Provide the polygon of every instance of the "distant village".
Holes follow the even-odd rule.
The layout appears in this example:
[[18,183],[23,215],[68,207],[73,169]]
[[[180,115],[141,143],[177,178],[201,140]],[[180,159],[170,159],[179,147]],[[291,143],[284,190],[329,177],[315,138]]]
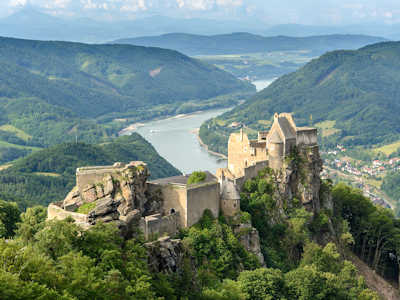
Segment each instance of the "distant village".
[[324,164],[325,168],[321,174],[323,178],[332,178],[335,174],[345,175],[341,178],[346,178],[363,191],[364,195],[370,198],[373,203],[389,208],[393,207],[387,200],[380,190],[378,189],[376,185],[372,185],[370,180],[381,180],[387,172],[400,170],[400,157],[397,157],[385,160],[374,160],[369,163],[365,163],[357,165],[348,157],[344,154],[347,150],[343,145],[337,145],[335,149],[326,151],[321,151],[321,154],[324,159]]

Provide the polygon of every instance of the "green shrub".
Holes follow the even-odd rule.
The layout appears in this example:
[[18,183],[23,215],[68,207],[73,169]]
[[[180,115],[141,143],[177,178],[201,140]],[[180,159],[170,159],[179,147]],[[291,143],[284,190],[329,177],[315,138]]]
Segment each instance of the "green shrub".
[[86,214],[87,214],[96,207],[96,203],[94,202],[90,202],[92,203],[85,203],[82,205],[77,209],[77,213]]
[[201,171],[195,171],[190,175],[188,179],[187,184],[194,184],[202,182],[206,179],[206,173]]

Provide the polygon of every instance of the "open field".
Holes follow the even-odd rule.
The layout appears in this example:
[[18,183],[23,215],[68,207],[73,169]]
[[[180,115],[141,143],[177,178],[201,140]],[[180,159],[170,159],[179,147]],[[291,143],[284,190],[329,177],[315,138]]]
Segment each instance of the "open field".
[[61,175],[56,173],[46,172],[34,172],[33,174],[42,176],[55,177],[60,177]]
[[400,141],[397,141],[397,142],[390,144],[377,148],[373,149],[374,152],[377,153],[381,152],[389,156],[390,155],[395,152],[399,149],[400,149]]
[[326,120],[326,121],[318,123],[315,124],[315,125],[318,129],[322,130],[322,137],[327,137],[339,132],[341,130],[333,127],[336,125],[336,121]]
[[0,131],[4,131],[12,133],[19,138],[25,141],[31,140],[32,136],[17,128],[12,125],[7,124],[5,125],[0,126]]

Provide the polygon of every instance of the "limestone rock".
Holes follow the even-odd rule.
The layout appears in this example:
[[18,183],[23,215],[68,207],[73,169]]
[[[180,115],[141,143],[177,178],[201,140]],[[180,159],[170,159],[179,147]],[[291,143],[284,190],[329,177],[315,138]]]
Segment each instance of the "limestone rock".
[[105,196],[110,195],[114,192],[114,185],[113,180],[111,175],[106,175],[103,180],[104,185],[103,192]]
[[247,251],[256,255],[259,261],[262,266],[266,266],[265,265],[264,257],[261,251],[260,240],[258,230],[253,227],[249,224],[239,224],[241,225],[235,227],[234,230],[235,233],[238,237],[239,241]]
[[111,215],[111,219],[114,220],[118,219],[119,215],[117,208],[119,206],[120,202],[116,201],[109,196],[97,201],[96,206],[88,215],[88,222],[91,224],[95,224],[97,219],[103,219],[103,221],[109,221],[110,217],[104,217],[107,215]]
[[148,264],[151,271],[155,272],[174,273],[181,269],[183,263],[184,253],[184,248],[181,240],[177,239],[172,239],[169,237],[161,238],[154,242],[146,243],[145,246],[148,251]]
[[103,198],[105,196],[102,185],[101,184],[97,184],[99,185],[96,185],[96,192],[97,198]]
[[80,196],[80,194],[76,186],[67,196],[63,202],[63,206],[65,210],[70,211],[75,211],[82,203]]
[[88,185],[84,190],[83,188],[82,197],[84,201],[84,202],[88,203],[93,202],[97,200],[96,187],[93,185]]

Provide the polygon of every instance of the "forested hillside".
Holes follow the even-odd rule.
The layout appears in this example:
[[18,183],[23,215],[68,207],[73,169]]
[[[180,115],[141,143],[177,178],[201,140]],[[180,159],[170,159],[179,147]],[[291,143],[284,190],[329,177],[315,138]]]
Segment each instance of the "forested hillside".
[[192,104],[194,109],[219,105],[223,100],[225,105],[228,100],[217,98],[227,94],[252,92],[256,89],[249,84],[240,81],[224,71],[174,51],[155,48],[149,48],[124,45],[93,45],[65,42],[47,42],[6,38],[0,38],[0,109],[2,113],[0,117],[0,163],[13,159],[32,150],[28,147],[45,147],[63,142],[78,140],[86,142],[95,142],[113,135],[126,124],[130,122],[159,116],[165,114],[174,114],[183,104],[188,111]]
[[307,125],[313,125],[319,127],[322,134],[322,145],[327,146],[342,143],[349,146],[360,145],[369,145],[392,142],[400,139],[400,105],[398,100],[400,95],[398,87],[400,83],[400,42],[387,42],[373,45],[354,51],[336,51],[328,53],[319,58],[314,60],[296,72],[281,77],[267,88],[254,96],[250,100],[218,118],[207,123],[202,127],[201,136],[205,142],[213,148],[226,144],[227,137],[231,131],[229,125],[233,122],[240,122],[249,128],[249,133],[255,133],[251,130],[264,130],[269,128],[271,119],[275,112],[293,112],[298,126]]
[[133,135],[120,137],[115,139],[111,142],[94,145],[81,143],[72,143],[62,144],[39,151],[17,161],[10,167],[0,172],[0,199],[16,201],[21,207],[32,206],[38,204],[46,205],[51,202],[62,200],[75,184],[75,172],[78,167],[98,165],[109,165],[119,161],[127,163],[131,161],[143,161],[148,164],[153,179],[172,176],[181,174],[181,173],[157,153],[153,146],[138,134],[134,133]]
[[[160,246],[161,242],[145,243],[139,236],[124,240],[115,224],[99,222],[89,230],[84,230],[70,220],[46,222],[46,208],[38,206],[29,209],[20,216],[17,206],[0,200],[0,280],[0,298],[9,299],[140,299],[178,299],[231,300],[300,299],[304,300],[323,299],[354,299],[379,300],[378,294],[368,288],[363,278],[358,276],[356,267],[347,259],[345,248],[355,241],[354,248],[358,254],[363,239],[367,241],[365,249],[369,253],[380,252],[377,265],[379,272],[392,279],[397,275],[398,267],[396,263],[390,263],[388,253],[396,254],[397,245],[387,238],[387,234],[396,234],[399,226],[387,212],[378,210],[357,192],[342,186],[333,188],[336,206],[331,217],[338,232],[338,246],[331,242],[322,247],[314,242],[315,238],[329,231],[330,219],[325,212],[313,218],[304,208],[285,208],[291,214],[284,222],[271,222],[276,206],[271,193],[271,187],[264,176],[259,177],[247,182],[243,194],[242,213],[234,218],[213,218],[211,212],[206,211],[198,224],[182,231],[178,237],[181,241],[179,269],[171,272],[159,272],[158,267],[151,264],[150,251]],[[242,246],[240,240],[248,228],[234,229],[242,222],[249,222],[250,218],[260,232],[261,243],[266,262],[266,267],[261,266],[256,257]],[[362,230],[363,222],[371,222],[367,230]],[[376,248],[374,243],[383,238],[385,242]],[[397,292],[393,291],[393,297],[397,298]],[[354,240],[349,231],[350,224]]]
[[139,46],[146,46],[159,47],[177,50],[188,55],[210,55],[233,54],[262,52],[283,51],[308,50],[313,55],[320,55],[325,52],[340,49],[357,49],[363,46],[370,44],[384,41],[384,38],[360,35],[326,35],[306,37],[300,37],[278,36],[268,37],[246,33],[237,33],[209,36],[178,33],[172,33],[159,36],[154,36],[131,38],[117,40],[113,43],[138,45]]

